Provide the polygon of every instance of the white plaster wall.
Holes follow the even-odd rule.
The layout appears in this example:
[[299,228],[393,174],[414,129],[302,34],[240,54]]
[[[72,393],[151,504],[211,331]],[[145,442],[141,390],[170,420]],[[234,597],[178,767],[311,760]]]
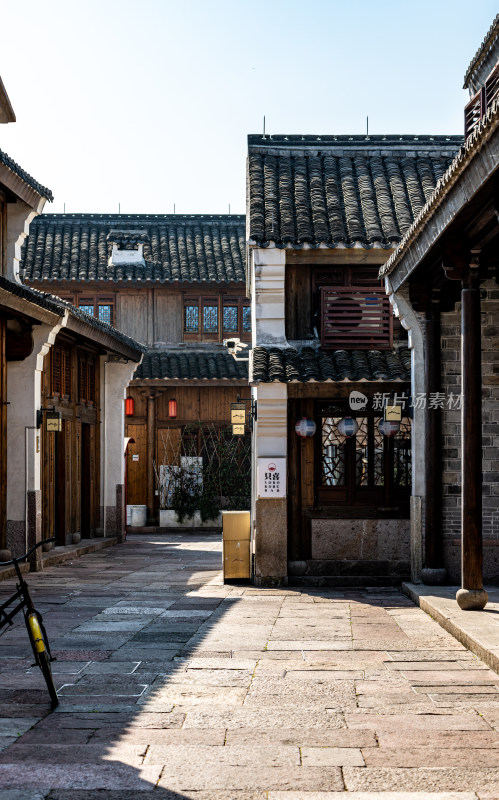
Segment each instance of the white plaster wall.
[[41,406],[41,386],[44,356],[48,353],[66,318],[54,327],[47,324],[35,326],[33,332],[34,347],[30,356],[22,361],[7,363],[7,454],[8,471],[7,492],[7,520],[16,521],[25,521],[25,513],[26,491],[40,489],[41,473],[41,456],[39,444],[39,431],[36,427],[36,412]]
[[260,345],[271,345],[288,346],[285,335],[285,251],[277,248],[255,248],[250,251],[252,278],[252,316],[253,346]]
[[[412,454],[411,541],[411,572],[413,581],[419,581],[422,567],[423,549],[423,523],[421,509],[424,498],[425,464],[425,409],[414,408],[412,424]],[[385,279],[385,288],[396,315],[400,320],[402,325],[408,332],[408,345],[411,352],[411,391],[413,396],[425,392],[424,373],[424,334],[418,316],[413,309],[408,298],[408,290],[402,288],[394,293],[388,275]]]
[[19,275],[21,256],[21,250],[24,240],[29,232],[29,226],[33,218],[41,213],[46,202],[45,198],[40,198],[38,206],[34,209],[23,201],[18,199],[16,203],[7,203],[7,272],[5,277],[21,283]]
[[101,418],[102,422],[101,439],[101,470],[102,479],[101,494],[104,513],[104,527],[106,527],[106,509],[116,507],[116,486],[124,484],[124,400],[126,396],[126,389],[137,367],[137,363],[133,362],[121,363],[108,361],[104,355],[101,359]]

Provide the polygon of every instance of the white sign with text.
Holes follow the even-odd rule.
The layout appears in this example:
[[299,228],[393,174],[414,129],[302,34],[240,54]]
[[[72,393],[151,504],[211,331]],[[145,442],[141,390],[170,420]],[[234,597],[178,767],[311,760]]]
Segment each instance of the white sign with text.
[[258,459],[257,471],[258,475],[258,498],[273,498],[286,497],[286,458],[278,458],[267,457]]

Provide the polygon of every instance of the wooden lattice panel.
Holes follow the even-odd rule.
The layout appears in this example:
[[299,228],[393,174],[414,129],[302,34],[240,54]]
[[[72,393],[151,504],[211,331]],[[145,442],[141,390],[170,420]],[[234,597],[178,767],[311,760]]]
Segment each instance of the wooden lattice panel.
[[327,286],[321,288],[321,334],[322,346],[329,349],[360,350],[370,349],[380,350],[391,349],[393,337],[393,325],[390,303],[383,289],[379,287],[349,287]]

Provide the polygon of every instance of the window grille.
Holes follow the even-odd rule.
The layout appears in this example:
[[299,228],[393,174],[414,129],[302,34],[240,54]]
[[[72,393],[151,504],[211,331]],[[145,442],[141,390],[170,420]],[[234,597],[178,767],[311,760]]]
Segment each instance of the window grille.
[[218,333],[218,306],[208,305],[203,306],[203,329],[205,333]]
[[184,332],[189,333],[197,333],[199,328],[199,307],[196,305],[186,305],[184,309]]
[[242,326],[243,332],[247,333],[251,332],[251,307],[248,305],[243,306],[242,313]]
[[86,304],[84,304],[79,306],[80,310],[81,310],[90,316],[94,317],[94,305]]
[[225,332],[233,333],[238,332],[238,310],[237,306],[225,305],[223,309],[223,328]]
[[113,310],[112,305],[105,305],[99,304],[98,309],[98,319],[111,325],[113,324]]
[[389,301],[383,288],[378,287],[354,287],[322,286],[321,291],[321,338],[323,347],[328,348],[351,350],[360,349],[391,349],[393,334],[392,314]]

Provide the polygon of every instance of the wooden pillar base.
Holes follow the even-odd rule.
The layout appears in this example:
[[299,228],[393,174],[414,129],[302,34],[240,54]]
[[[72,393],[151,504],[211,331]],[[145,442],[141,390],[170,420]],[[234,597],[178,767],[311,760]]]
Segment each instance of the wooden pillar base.
[[462,610],[483,610],[488,601],[488,593],[483,589],[460,589],[456,594],[456,599],[459,606]]

